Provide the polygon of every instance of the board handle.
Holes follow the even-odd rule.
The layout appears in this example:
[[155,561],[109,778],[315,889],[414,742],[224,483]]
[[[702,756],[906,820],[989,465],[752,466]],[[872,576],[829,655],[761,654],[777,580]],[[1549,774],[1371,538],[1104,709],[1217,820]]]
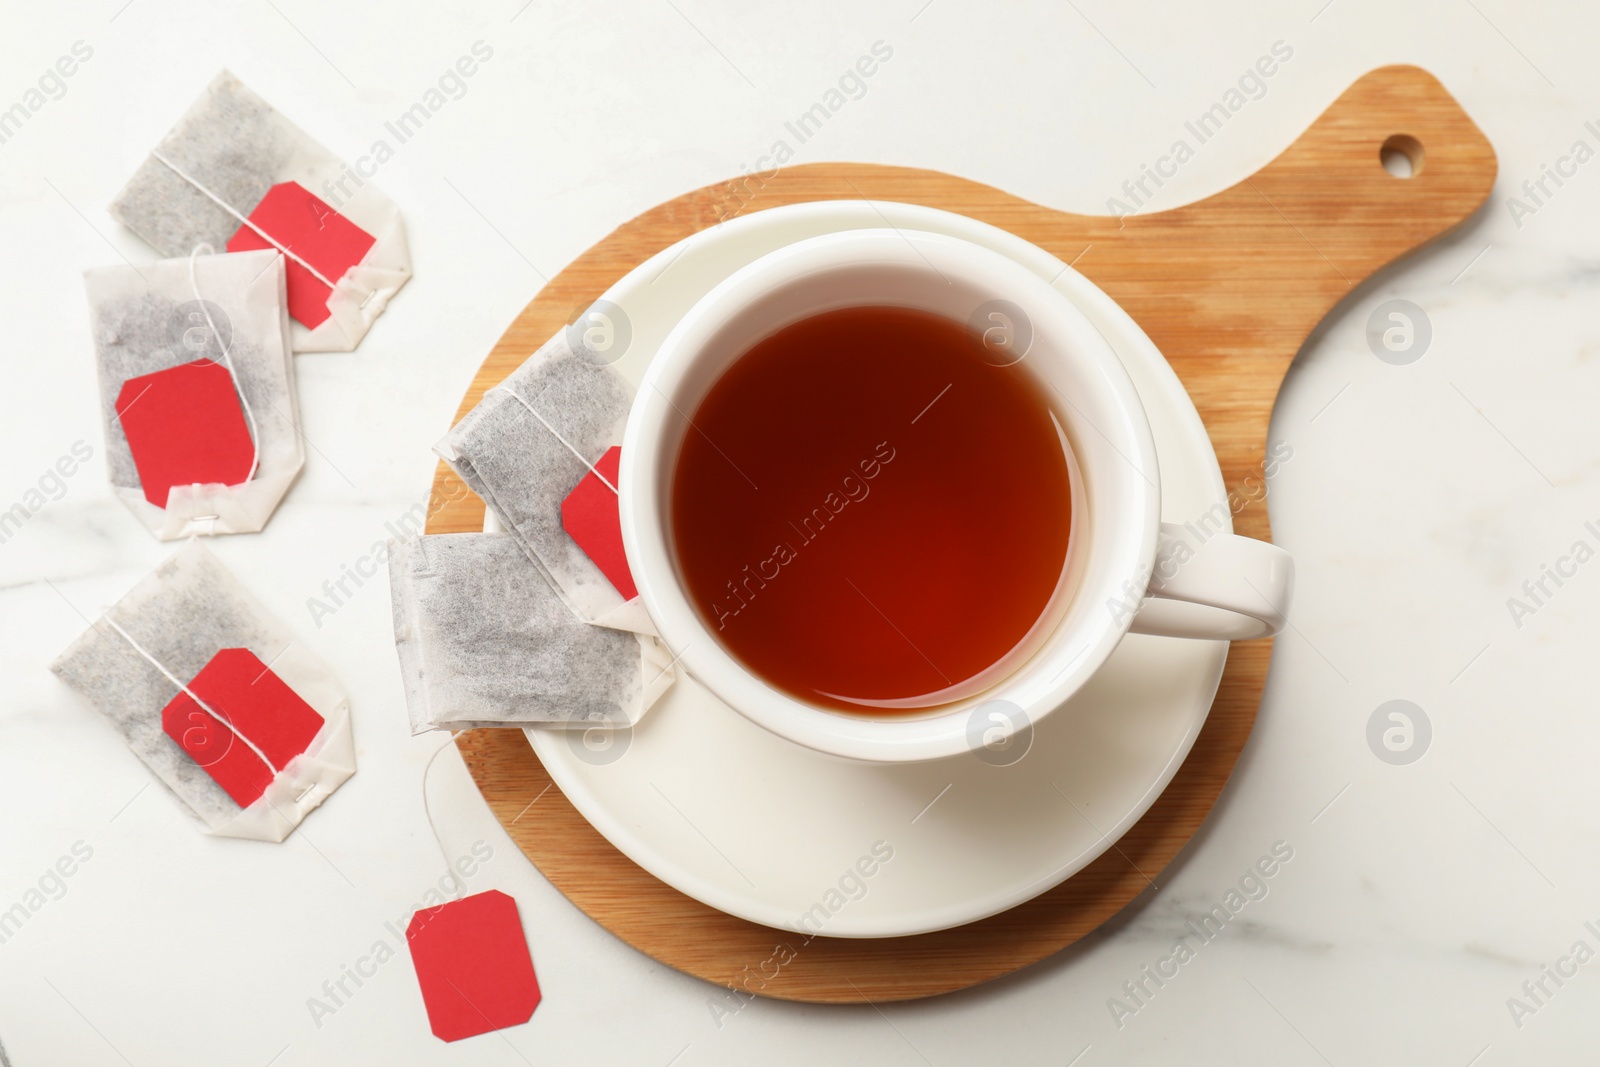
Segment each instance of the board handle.
[[[1292,225],[1307,251],[1324,260],[1348,290],[1384,266],[1466,221],[1484,202],[1493,188],[1498,164],[1489,140],[1435,76],[1417,67],[1400,65],[1377,68],[1357,80],[1291,145],[1265,167],[1221,195],[1257,202]],[[1384,157],[1392,152],[1406,157],[1411,174],[1402,178],[1385,167]]]

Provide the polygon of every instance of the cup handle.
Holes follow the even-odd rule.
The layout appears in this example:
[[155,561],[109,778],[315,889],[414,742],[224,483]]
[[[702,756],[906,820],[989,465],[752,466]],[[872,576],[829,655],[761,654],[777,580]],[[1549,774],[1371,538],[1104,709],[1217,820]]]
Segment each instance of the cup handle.
[[1159,530],[1156,564],[1144,599],[1131,623],[1131,632],[1164,636],[1207,639],[1246,640],[1276,634],[1285,626],[1294,584],[1294,561],[1286,551],[1268,542],[1229,533],[1203,531],[1190,526],[1162,523]]

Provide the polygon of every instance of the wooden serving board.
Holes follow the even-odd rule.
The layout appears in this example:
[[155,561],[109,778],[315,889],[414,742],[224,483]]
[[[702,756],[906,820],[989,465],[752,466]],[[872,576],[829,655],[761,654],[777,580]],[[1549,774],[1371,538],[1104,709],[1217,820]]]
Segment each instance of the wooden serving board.
[[[1327,313],[1374,272],[1460,224],[1484,202],[1496,177],[1496,156],[1484,135],[1434,77],[1414,67],[1376,69],[1356,82],[1274,161],[1236,185],[1184,208],[1120,218],[1069,215],[942,172],[855,164],[814,164],[712,185],[682,195],[625,223],[558,274],[519,315],[486,359],[460,406],[462,415],[581,309],[634,267],[675,242],[728,217],[799,202],[860,197],[907,202],[963,214],[1011,231],[1073,264],[1123,306],[1163,351],[1199,408],[1231,490],[1259,470],[1275,396],[1300,344]],[[928,996],[973,985],[1035,962],[1084,936],[1123,908],[1178,854],[1209,814],[1251,732],[1269,661],[1270,640],[1235,644],[1207,722],[1183,767],[1146,815],[1107,853],[1050,892],[986,920],[941,933],[877,940],[815,938],[754,993],[817,1002],[887,1001]],[[552,783],[519,730],[477,730],[457,741],[477,784],[509,835],[554,885],[603,927],[656,960],[715,983],[744,989],[758,965],[796,935],[736,919],[680,894],[623,857],[553,788],[530,817],[518,818]],[[485,506],[441,463],[435,477],[428,532],[481,531]],[[1392,176],[1379,161],[1385,143],[1403,145],[1420,165],[1408,180]],[[1265,503],[1253,503],[1236,516],[1236,531],[1262,539],[1270,536]]]

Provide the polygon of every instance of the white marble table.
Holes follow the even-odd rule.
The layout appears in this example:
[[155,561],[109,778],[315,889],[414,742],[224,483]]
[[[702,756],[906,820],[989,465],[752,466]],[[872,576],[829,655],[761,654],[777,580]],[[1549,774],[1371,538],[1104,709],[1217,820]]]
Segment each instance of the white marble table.
[[[1594,316],[1600,224],[1600,80],[1591,57],[1600,11],[1488,0],[1418,4],[1169,4],[1150,12],[1113,4],[841,3],[766,12],[703,0],[357,5],[283,0],[239,6],[145,0],[41,6],[10,0],[0,18],[0,114],[81,40],[93,53],[0,143],[1,508],[10,508],[80,439],[98,456],[1,543],[0,908],[43,899],[0,943],[0,1039],[16,1064],[598,1063],[1592,1063],[1600,963],[1578,961],[1600,949],[1600,721],[1592,706],[1600,564],[1564,562],[1579,541],[1600,549],[1600,326]],[[429,1035],[405,954],[381,965],[327,1015],[308,1004],[385,942],[444,871],[422,806],[423,765],[442,739],[408,737],[383,582],[368,583],[332,616],[314,620],[306,603],[427,492],[431,447],[492,340],[548,276],[626,217],[687,189],[758,165],[784,139],[798,162],[844,159],[941,168],[1065,209],[1097,213],[1280,40],[1293,56],[1156,194],[1151,210],[1203,197],[1263,165],[1362,71],[1393,61],[1434,70],[1500,152],[1501,179],[1489,207],[1452,236],[1353,294],[1304,349],[1284,389],[1271,432],[1295,447],[1269,498],[1276,537],[1300,562],[1294,629],[1279,642],[1256,732],[1210,822],[1159,884],[1093,938],[1026,972],[956,996],[875,1010],[759,1002],[719,1021],[715,990],[637,955],[568,905],[504,838],[450,752],[427,783],[447,854],[492,849],[470,888],[502,888],[518,898],[546,997],[530,1025],[448,1047]],[[418,273],[355,354],[304,355],[298,364],[310,462],[265,534],[218,539],[212,547],[331,665],[352,693],[359,774],[282,846],[207,838],[45,665],[94,615],[167,554],[107,490],[80,270],[153,253],[105,215],[109,197],[216,68],[226,65],[337,153],[356,161],[480,39],[493,57],[379,167],[375,180],[405,211]],[[1258,899],[1160,986],[1127,995],[1185,931],[1279,841],[1294,851]],[[1393,297],[1425,309],[1433,340],[1411,364],[1380,362],[1364,340],[1368,314]],[[1380,760],[1366,738],[1373,711],[1396,698],[1420,706],[1432,727],[1425,756],[1406,765]],[[879,40],[893,51],[861,94],[802,144],[786,130]],[[1546,564],[1567,574],[1530,600]],[[76,849],[70,878],[45,876]]]

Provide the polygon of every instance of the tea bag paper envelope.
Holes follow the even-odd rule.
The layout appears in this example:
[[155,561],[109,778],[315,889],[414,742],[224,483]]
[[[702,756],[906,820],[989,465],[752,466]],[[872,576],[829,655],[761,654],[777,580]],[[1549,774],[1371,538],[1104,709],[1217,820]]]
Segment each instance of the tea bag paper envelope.
[[[115,493],[161,541],[196,535],[261,531],[304,463],[287,321],[283,304],[285,278],[282,258],[269,250],[232,255],[183,257],[138,267],[118,266],[87,270],[85,278],[97,364],[109,475]],[[207,465],[219,447],[219,421],[225,418],[234,435],[229,464]],[[225,470],[227,482],[195,483],[191,478]],[[190,387],[196,375],[211,379],[203,390]]]
[[[356,770],[348,698],[329,670],[292,637],[198,541],[190,541],[105,612],[50,667],[107,718],[151,771],[215,835],[279,842]],[[247,791],[256,797],[243,805],[230,793],[241,793],[240,775],[258,774],[264,785]],[[228,719],[238,735],[222,728],[200,708]],[[297,730],[320,721],[313,734]],[[231,670],[232,679],[215,680]]]
[[675,680],[671,660],[657,640],[641,635],[590,625],[573,616],[509,534],[444,534],[391,543],[389,561],[396,646],[404,679],[413,732],[486,726],[529,726],[590,727],[596,724],[632,725]]
[[287,258],[287,305],[294,321],[291,347],[296,351],[348,351],[355,348],[390,299],[412,274],[404,226],[396,205],[224,70],[151,152],[110,206],[112,215],[167,257],[186,256],[203,245],[216,252],[274,248]]
[[578,618],[596,625],[654,635],[656,630],[636,593],[625,597],[569,532],[563,517],[563,505],[585,479],[602,482],[606,492],[615,497],[615,475],[606,480],[599,466],[622,437],[633,395],[632,387],[612,369],[572,346],[565,331],[557,334],[479,402],[434,449],[487,504]]

